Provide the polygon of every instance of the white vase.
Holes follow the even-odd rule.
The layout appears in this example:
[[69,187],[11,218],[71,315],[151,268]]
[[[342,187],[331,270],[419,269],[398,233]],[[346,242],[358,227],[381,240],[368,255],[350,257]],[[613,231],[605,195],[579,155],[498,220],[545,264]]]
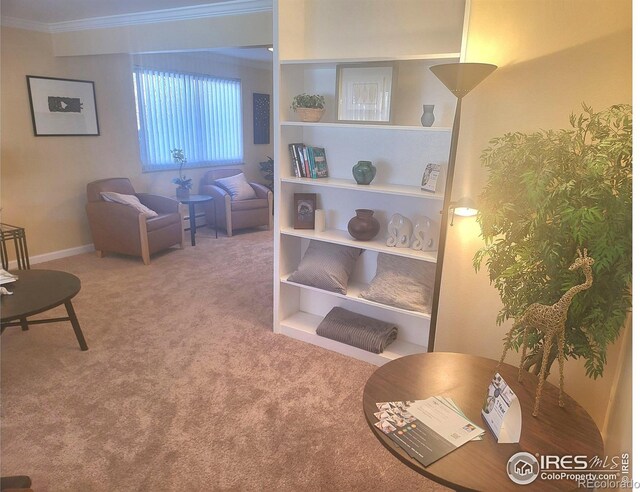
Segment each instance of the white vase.
[[397,247],[406,248],[410,247],[412,230],[413,228],[412,222],[408,218],[396,213],[392,216],[387,228],[388,234],[386,244],[391,247]]
[[412,249],[416,250],[427,251],[435,250],[437,246],[436,236],[437,228],[433,221],[429,217],[421,216],[417,220],[413,230],[413,241],[411,245]]

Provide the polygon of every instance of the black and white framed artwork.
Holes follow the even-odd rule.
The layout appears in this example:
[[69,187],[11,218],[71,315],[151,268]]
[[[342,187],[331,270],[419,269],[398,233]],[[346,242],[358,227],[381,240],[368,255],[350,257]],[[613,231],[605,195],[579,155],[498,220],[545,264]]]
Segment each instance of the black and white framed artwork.
[[95,94],[94,82],[90,81],[44,77],[27,75],[27,81],[33,126],[35,136],[98,136],[99,132]]

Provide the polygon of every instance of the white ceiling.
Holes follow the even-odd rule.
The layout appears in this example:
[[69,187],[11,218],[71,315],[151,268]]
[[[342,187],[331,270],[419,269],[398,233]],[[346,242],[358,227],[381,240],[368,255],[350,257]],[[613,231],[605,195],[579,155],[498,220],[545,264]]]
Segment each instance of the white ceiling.
[[162,10],[220,3],[234,3],[227,0],[0,0],[0,15],[28,21],[48,24],[75,20]]

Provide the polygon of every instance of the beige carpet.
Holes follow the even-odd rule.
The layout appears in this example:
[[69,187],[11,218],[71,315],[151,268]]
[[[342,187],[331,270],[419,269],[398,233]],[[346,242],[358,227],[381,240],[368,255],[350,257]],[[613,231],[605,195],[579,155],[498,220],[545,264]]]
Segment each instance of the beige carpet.
[[[198,244],[156,255],[149,266],[134,258],[87,254],[40,264],[34,268],[65,270],[80,277],[83,288],[73,302],[90,349],[81,353],[68,322],[33,326],[27,333],[11,327],[1,336],[1,475],[30,474],[35,491],[328,490],[428,490],[442,488],[399,463],[376,439],[366,424],[361,408],[362,389],[375,366],[272,333],[272,233],[262,231],[215,239],[205,230],[198,233]],[[46,316],[65,314],[57,308]]]

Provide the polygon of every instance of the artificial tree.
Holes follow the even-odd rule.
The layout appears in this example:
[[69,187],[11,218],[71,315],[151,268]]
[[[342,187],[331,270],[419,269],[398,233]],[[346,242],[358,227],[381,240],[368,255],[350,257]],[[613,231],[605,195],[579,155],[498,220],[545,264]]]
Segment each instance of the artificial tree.
[[[486,246],[477,252],[474,258],[476,272],[485,261],[491,282],[498,289],[503,306],[497,317],[498,325],[510,318],[518,318],[531,303],[552,304],[579,280],[580,273],[566,270],[573,262],[577,248],[587,248],[593,259],[593,287],[575,297],[570,307],[566,324],[565,354],[559,354],[555,343],[544,371],[546,377],[553,362],[557,357],[585,358],[586,374],[594,379],[602,375],[606,361],[607,346],[617,339],[631,304],[632,246],[632,118],[630,105],[614,105],[600,113],[583,104],[583,113],[570,116],[571,129],[540,131],[531,134],[509,133],[491,140],[481,157],[488,170],[488,181],[481,195],[478,219]],[[523,341],[523,327],[518,327],[509,345],[517,351],[524,341],[531,350],[523,367],[538,373],[542,370],[542,334],[534,331]]]

